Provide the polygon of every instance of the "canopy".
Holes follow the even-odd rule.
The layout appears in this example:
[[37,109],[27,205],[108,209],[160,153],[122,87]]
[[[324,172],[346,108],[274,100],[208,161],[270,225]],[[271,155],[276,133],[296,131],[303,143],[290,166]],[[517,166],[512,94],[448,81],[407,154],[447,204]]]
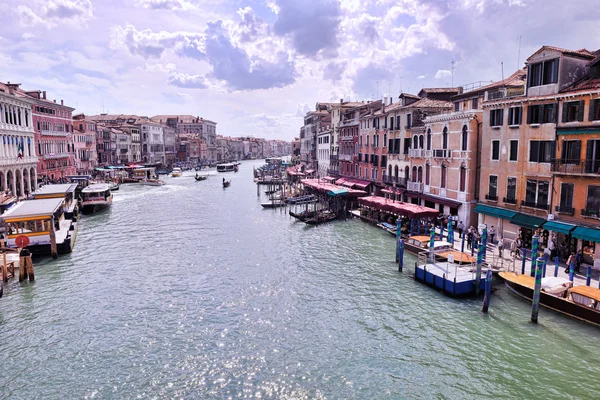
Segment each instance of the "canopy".
[[305,176],[305,174],[296,170],[296,168],[292,167],[290,167],[286,169],[288,175],[293,176]]
[[577,226],[569,224],[568,224],[556,221],[549,221],[545,223],[544,222],[543,228],[550,231],[557,232],[565,234],[570,234],[572,230]]
[[536,229],[543,225],[547,221],[541,218],[536,217],[521,213],[517,213],[517,214],[513,216],[510,220],[510,222],[516,225],[527,228],[532,229]]
[[312,188],[324,193],[334,196],[348,195],[353,196],[366,196],[367,193],[361,190],[350,189],[348,188],[336,185],[317,179],[302,179],[301,183],[308,187]]
[[502,219],[510,219],[518,213],[516,211],[495,207],[488,206],[483,204],[477,204],[474,210],[476,213],[483,214],[495,217]]
[[572,232],[572,236],[580,239],[589,240],[596,243],[600,243],[600,230],[592,228],[577,226]]
[[341,185],[352,188],[357,188],[363,190],[369,185],[371,184],[371,182],[352,178],[347,177],[349,178],[342,178],[338,179],[335,183],[338,185]]
[[369,196],[358,199],[359,204],[380,210],[406,216],[412,218],[434,217],[439,215],[439,210],[410,203],[398,202],[379,196]]
[[393,188],[389,187],[381,190],[383,193],[392,194],[402,194],[407,189],[399,188]]

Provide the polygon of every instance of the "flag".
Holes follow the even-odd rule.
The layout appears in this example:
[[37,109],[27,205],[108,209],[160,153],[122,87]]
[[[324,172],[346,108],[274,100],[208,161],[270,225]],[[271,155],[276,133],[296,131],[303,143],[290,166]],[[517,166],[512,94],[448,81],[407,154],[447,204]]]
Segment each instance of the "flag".
[[17,141],[18,159],[22,159],[23,157],[23,140],[22,138],[20,142],[17,138]]

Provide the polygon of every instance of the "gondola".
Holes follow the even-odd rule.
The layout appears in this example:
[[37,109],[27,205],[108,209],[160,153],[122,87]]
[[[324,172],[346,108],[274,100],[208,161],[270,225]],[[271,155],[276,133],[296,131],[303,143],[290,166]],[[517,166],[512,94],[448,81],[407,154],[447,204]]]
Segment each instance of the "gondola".
[[340,215],[335,213],[331,211],[323,211],[316,214],[312,217],[305,220],[303,222],[310,225],[317,225],[328,222],[332,221],[338,218]]
[[203,181],[208,179],[208,176],[206,175],[204,176],[200,175],[196,175],[195,178],[196,181]]
[[310,218],[314,217],[315,213],[314,211],[304,211],[297,213],[294,212],[290,210],[289,213],[289,215],[303,222],[307,219]]
[[231,182],[232,181],[223,181],[222,186],[223,184],[223,188],[226,188],[230,186]]
[[261,206],[264,208],[270,208],[285,207],[286,205],[285,201],[277,200],[276,201],[270,202],[261,203]]

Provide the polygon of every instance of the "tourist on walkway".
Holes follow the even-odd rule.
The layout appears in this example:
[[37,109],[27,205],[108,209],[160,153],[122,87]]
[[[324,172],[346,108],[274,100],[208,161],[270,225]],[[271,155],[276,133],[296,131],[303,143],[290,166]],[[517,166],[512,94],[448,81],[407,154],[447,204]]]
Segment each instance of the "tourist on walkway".
[[570,269],[571,263],[575,264],[575,252],[572,252],[570,256],[568,258],[566,264],[565,273],[570,273]]
[[462,237],[464,226],[462,221],[460,221],[457,227],[458,228],[459,238],[463,238]]
[[498,244],[497,245],[499,253],[499,257],[502,258],[503,256],[503,251],[504,245],[502,236],[500,236],[498,240]]
[[471,229],[470,228],[467,232],[467,249],[471,249],[473,237],[473,233]]
[[494,226],[492,225],[489,230],[490,242],[491,243],[493,244],[494,243],[494,239],[496,232]]

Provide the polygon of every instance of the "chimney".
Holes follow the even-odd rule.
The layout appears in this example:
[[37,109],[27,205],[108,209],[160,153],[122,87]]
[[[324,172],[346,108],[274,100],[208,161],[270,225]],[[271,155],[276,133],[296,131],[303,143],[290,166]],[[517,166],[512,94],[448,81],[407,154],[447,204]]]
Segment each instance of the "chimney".
[[56,99],[54,99],[53,102],[56,103]]
[[340,104],[343,104],[343,99],[344,98],[340,99]]
[[46,99],[46,91],[41,92],[43,93],[43,99]]
[[60,103],[61,101],[61,105],[64,105],[64,101],[61,99]]

